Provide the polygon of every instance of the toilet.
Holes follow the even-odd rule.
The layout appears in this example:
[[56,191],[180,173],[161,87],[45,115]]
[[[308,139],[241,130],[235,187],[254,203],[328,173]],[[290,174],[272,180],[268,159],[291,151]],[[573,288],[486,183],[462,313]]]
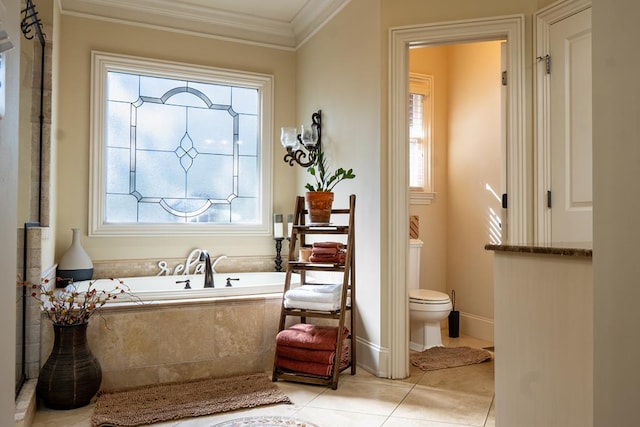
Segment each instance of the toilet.
[[414,351],[423,351],[432,347],[443,346],[441,335],[441,321],[447,318],[453,307],[449,296],[445,293],[437,291],[419,288],[420,282],[420,254],[423,243],[420,239],[410,239],[409,258],[409,264],[407,282],[410,316],[410,349]]

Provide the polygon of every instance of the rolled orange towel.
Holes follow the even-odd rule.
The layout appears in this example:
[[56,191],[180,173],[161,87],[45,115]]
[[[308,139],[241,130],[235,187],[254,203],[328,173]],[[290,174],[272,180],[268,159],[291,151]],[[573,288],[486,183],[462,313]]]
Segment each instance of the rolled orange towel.
[[346,256],[344,253],[339,253],[333,256],[314,255],[312,254],[309,258],[310,263],[327,263],[342,264],[345,262]]
[[315,248],[330,248],[343,249],[345,245],[339,242],[316,242],[311,245]]
[[[308,360],[301,360],[293,359],[276,353],[275,359],[276,359],[275,363],[278,368],[290,371],[328,377],[332,375],[333,371],[333,363],[319,363]],[[347,367],[349,363],[349,349],[346,345],[343,349],[339,366],[339,371]],[[314,350],[308,350],[309,354]]]
[[[334,351],[338,332],[338,327],[307,324],[300,323],[292,326],[279,332],[276,337],[277,346],[281,345],[317,350],[325,350]],[[348,334],[348,328],[345,327],[343,336]]]
[[[315,363],[326,364],[331,364],[334,362],[336,351],[322,350],[313,350],[282,345],[278,345],[276,349],[276,354],[279,356],[294,360],[306,361]],[[345,351],[348,352],[348,346],[343,343],[342,352],[343,356]]]
[[313,247],[312,250],[312,255],[331,255],[331,256],[335,255],[341,251],[337,248],[331,248],[317,247]]
[[322,364],[304,361],[290,359],[277,355],[275,364],[278,368],[289,371],[313,375],[325,377],[328,377],[332,375],[333,368],[333,364]]

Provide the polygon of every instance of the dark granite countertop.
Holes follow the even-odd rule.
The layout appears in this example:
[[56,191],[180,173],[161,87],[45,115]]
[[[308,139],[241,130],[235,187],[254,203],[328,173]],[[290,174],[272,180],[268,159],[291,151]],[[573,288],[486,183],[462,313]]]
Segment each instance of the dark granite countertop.
[[548,245],[526,244],[515,244],[511,245],[507,244],[489,244],[485,245],[485,249],[494,251],[509,252],[556,255],[579,257],[592,257],[592,242],[574,242],[572,243],[557,243]]

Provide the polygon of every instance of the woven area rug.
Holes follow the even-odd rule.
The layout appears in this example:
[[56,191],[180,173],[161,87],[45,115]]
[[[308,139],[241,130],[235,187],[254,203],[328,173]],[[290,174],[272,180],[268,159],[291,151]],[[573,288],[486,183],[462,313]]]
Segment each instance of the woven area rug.
[[92,426],[136,426],[190,417],[194,417],[278,403],[292,403],[264,373],[202,380],[188,382],[155,385],[117,392],[100,393],[97,398],[92,419]]
[[425,371],[436,370],[462,366],[480,363],[490,360],[492,356],[490,352],[486,350],[462,346],[464,347],[434,347],[418,353],[412,352],[410,356],[411,364]]
[[318,425],[294,418],[278,416],[257,416],[255,417],[247,417],[230,420],[211,426],[214,427],[319,427]]

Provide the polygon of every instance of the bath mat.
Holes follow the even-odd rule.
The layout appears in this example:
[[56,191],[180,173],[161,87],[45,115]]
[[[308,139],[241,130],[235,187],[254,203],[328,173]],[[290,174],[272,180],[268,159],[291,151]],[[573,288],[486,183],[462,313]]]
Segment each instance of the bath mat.
[[254,417],[247,417],[230,420],[211,426],[212,427],[319,427],[318,425],[298,419],[294,418],[278,416],[258,416]]
[[480,363],[490,360],[492,356],[490,352],[486,350],[463,346],[461,347],[434,347],[419,353],[412,352],[410,356],[411,364],[425,371],[435,370],[463,366]]
[[190,417],[194,417],[278,403],[292,403],[264,373],[177,383],[148,386],[116,392],[99,393],[92,418],[92,426],[136,426]]

